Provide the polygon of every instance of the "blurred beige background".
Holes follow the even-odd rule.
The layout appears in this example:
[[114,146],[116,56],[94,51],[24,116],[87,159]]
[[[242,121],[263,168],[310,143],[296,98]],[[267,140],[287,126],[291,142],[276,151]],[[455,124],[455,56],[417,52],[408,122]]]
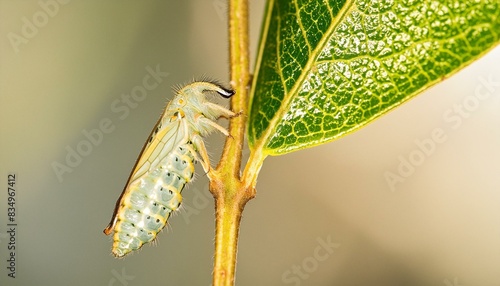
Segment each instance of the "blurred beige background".
[[[139,252],[119,261],[110,255],[111,239],[102,234],[141,147],[167,101],[172,97],[171,86],[188,82],[194,77],[208,76],[227,83],[228,74],[225,1],[14,1],[0,0],[0,186],[0,252],[1,256],[0,285],[209,285],[211,280],[213,245],[213,203],[208,193],[206,178],[199,172],[196,180],[184,193],[184,208],[170,219],[170,226],[160,234],[156,246],[147,245]],[[440,285],[487,286],[500,285],[500,149],[500,51],[498,47],[481,60],[360,131],[330,144],[266,160],[259,178],[257,198],[247,205],[242,223],[237,268],[237,285]],[[6,181],[8,172],[17,173],[17,279],[7,278]],[[255,54],[264,1],[251,1],[252,58]],[[128,99],[126,95],[141,90],[149,69],[158,70],[156,86],[138,100]],[[64,164],[69,153],[77,148],[86,154],[58,174],[53,167]],[[214,163],[221,149],[222,135],[213,135],[207,141]],[[391,185],[386,180],[387,172],[400,176],[401,181]],[[429,143],[435,132],[441,132],[440,142]],[[109,132],[97,136],[98,127]],[[486,99],[477,99],[476,94],[489,95]],[[93,143],[84,134],[95,135]],[[427,154],[418,148],[428,146]]]

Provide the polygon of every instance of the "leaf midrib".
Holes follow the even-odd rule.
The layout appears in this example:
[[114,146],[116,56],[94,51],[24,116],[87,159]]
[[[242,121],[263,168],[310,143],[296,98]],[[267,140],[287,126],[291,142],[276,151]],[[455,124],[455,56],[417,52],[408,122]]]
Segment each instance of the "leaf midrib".
[[[353,10],[355,6],[354,1],[350,0],[347,0],[343,7],[341,8],[336,16],[332,16],[332,22],[311,54],[299,77],[294,84],[291,90],[285,94],[278,111],[269,122],[268,126],[261,135],[255,142],[254,149],[259,149],[266,150],[265,146],[268,142],[272,134],[274,134],[279,121],[288,110],[293,98],[310,70],[316,63],[319,55],[335,29],[340,21],[341,22],[348,13]],[[260,48],[259,59],[259,63],[256,67],[256,71],[260,70],[262,55],[265,49]],[[265,27],[266,37],[268,32],[268,27],[272,13],[269,13],[265,22],[267,26]],[[269,10],[274,5],[275,1],[276,0],[272,0],[268,7]],[[285,91],[285,85],[283,81],[283,90]],[[329,6],[330,14],[333,9]],[[282,77],[282,71],[278,74]],[[281,54],[277,53],[278,57]],[[266,43],[262,43],[263,46]]]

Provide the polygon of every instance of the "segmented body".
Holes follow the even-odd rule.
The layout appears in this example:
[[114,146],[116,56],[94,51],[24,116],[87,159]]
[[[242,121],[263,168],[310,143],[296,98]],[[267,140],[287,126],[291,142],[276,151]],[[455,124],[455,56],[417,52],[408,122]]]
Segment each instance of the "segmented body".
[[194,173],[194,161],[199,160],[207,173],[210,168],[207,152],[201,137],[216,129],[227,135],[227,131],[213,121],[218,118],[235,116],[233,112],[215,104],[205,101],[204,93],[214,91],[229,98],[234,92],[224,89],[217,84],[206,82],[195,82],[179,90],[175,98],[171,101],[151,134],[138,159],[125,188],[117,203],[112,220],[104,232],[110,235],[114,230],[112,251],[115,256],[121,257],[141,247],[145,244],[155,239],[157,235],[165,226],[171,212],[179,208],[182,200],[181,192],[186,184],[192,180]]
[[181,193],[185,185],[192,180],[194,172],[194,157],[185,145],[183,144],[168,154],[158,165],[154,170],[148,172],[138,179],[131,183],[130,190],[122,200],[122,211],[118,214],[117,223],[115,227],[115,233],[113,251],[117,256],[122,256],[131,251],[139,249],[142,245],[153,240],[158,232],[163,229],[171,212],[179,208],[182,200]]

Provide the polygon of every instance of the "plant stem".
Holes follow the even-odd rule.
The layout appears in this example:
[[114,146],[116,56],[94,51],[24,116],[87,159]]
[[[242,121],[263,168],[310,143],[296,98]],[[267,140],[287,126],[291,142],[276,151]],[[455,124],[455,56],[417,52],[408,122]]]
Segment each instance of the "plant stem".
[[223,195],[216,197],[216,221],[215,244],[215,253],[213,277],[213,285],[220,286],[230,286],[234,285],[238,241],[239,228],[243,209],[246,203],[250,198],[242,194],[246,194],[245,190],[240,189],[235,196],[227,195],[233,193],[235,186],[225,185],[226,180],[222,181],[218,180],[212,180],[210,185],[211,189],[223,190],[227,188]]
[[236,92],[231,101],[231,109],[241,115],[230,119],[229,130],[231,136],[227,138],[220,161],[216,169],[211,172],[210,190],[215,198],[216,222],[213,285],[232,286],[234,282],[239,229],[243,209],[246,203],[255,196],[255,189],[242,184],[240,177],[241,160],[245,131],[248,95],[248,89],[250,82],[249,66],[248,5],[247,0],[229,0],[229,7],[228,11],[229,21],[230,61],[231,84]]
[[245,130],[247,111],[248,93],[250,81],[249,63],[248,5],[247,0],[229,0],[229,9],[228,13],[229,21],[230,70],[231,80],[231,84],[237,93],[232,97],[231,104],[231,110],[241,114],[230,121],[229,130],[231,137],[227,139],[219,165],[218,170],[225,169],[226,173],[239,178],[239,174],[241,165],[241,153],[243,145]]

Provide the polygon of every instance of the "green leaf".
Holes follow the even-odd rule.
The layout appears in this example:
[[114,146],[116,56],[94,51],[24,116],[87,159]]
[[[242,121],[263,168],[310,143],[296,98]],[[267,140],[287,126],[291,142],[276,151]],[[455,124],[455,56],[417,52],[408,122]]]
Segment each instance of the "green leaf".
[[251,149],[262,148],[263,154],[278,155],[328,142],[354,131],[413,97],[425,89],[456,72],[484,54],[499,42],[500,26],[500,1],[416,1],[412,0],[364,1],[329,1],[269,0],[264,22],[251,95],[248,132]]

